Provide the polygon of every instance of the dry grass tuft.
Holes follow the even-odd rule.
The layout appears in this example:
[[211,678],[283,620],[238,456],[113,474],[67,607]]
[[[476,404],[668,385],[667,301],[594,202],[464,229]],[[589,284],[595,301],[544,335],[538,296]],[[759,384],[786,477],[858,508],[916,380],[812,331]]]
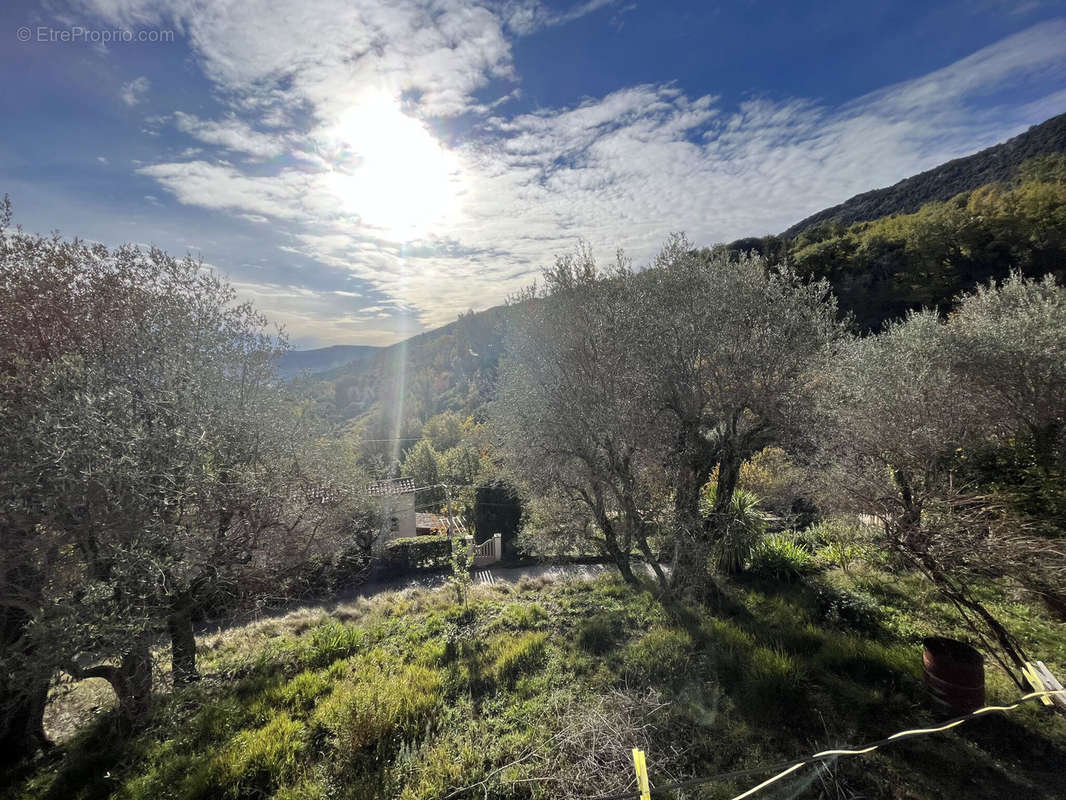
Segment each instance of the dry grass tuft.
[[548,575],[542,575],[538,576],[522,576],[517,583],[517,589],[521,592],[529,592],[541,590],[555,583],[555,577]]
[[560,795],[600,795],[620,793],[632,790],[635,785],[632,764],[632,750],[637,747],[646,751],[650,763],[657,765],[660,780],[672,781],[676,777],[662,772],[664,762],[678,759],[680,753],[672,751],[668,758],[656,748],[654,717],[669,705],[657,690],[650,689],[643,693],[616,690],[580,701],[569,700],[568,705],[558,710],[562,730],[553,743],[552,762],[561,770],[543,778],[558,785]]

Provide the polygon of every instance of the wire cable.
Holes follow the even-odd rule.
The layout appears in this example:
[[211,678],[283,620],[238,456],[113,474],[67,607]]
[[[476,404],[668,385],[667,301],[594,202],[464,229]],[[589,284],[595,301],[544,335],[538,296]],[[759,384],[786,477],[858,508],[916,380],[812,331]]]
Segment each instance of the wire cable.
[[[950,720],[938,726],[902,731],[860,747],[825,750],[798,761],[780,762],[651,788],[650,793],[654,795],[692,787],[716,781],[728,780],[778,770],[772,777],[732,798],[731,800],[743,800],[804,767],[830,758],[868,754],[886,745],[925,735],[947,731],[973,719],[995,713],[1007,713],[1030,701],[1057,695],[1066,695],[1066,689],[1058,690],[1038,691],[1026,694],[1010,705],[1000,706],[988,706]],[[638,791],[625,793],[593,797],[585,800],[639,800],[642,794]]]

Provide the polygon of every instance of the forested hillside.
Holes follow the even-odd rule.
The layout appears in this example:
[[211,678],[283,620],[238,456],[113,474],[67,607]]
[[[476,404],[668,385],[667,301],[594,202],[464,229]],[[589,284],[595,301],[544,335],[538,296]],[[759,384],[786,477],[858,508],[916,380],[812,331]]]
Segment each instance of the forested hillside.
[[[494,392],[496,369],[502,344],[506,308],[502,306],[462,315],[454,322],[378,351],[369,356],[306,379],[314,383],[317,397],[335,419],[341,421],[359,418],[378,406],[402,408],[406,417],[423,421],[445,409],[471,415],[482,407]],[[383,426],[383,435],[395,436],[395,420],[370,421],[373,427]]]
[[780,235],[788,240],[808,229],[827,222],[847,225],[855,222],[866,221],[893,214],[915,212],[926,203],[947,200],[962,192],[972,190],[983,185],[1011,179],[1024,162],[1039,156],[1066,152],[1066,113],[1052,118],[1007,141],[966,157],[953,160],[927,171],[903,180],[893,186],[861,193],[840,204],[818,212],[800,221]]
[[1061,278],[1066,260],[1066,156],[1059,154],[1030,159],[1017,167],[1009,181],[988,184],[957,194],[945,201],[927,203],[913,213],[900,213],[848,225],[830,221],[814,225],[793,238],[773,236],[738,241],[726,246],[733,251],[757,250],[772,263],[790,262],[802,275],[829,279],[843,311],[851,311],[860,330],[875,330],[888,320],[925,305],[946,308],[959,292],[971,290],[979,283],[993,277],[1002,277],[1013,268],[1033,277],[1051,272]]

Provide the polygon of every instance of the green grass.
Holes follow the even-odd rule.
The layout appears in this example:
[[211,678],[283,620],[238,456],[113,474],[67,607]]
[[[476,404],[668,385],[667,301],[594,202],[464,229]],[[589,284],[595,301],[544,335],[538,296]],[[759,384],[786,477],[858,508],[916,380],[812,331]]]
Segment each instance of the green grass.
[[[449,593],[408,590],[326,613],[304,611],[202,639],[202,682],[162,702],[147,729],[123,739],[107,715],[100,716],[11,786],[12,797],[83,800],[112,797],[128,800],[439,798],[462,786],[475,786],[468,797],[545,798],[600,795],[630,787],[629,747],[645,748],[653,782],[663,783],[797,757],[830,746],[861,743],[932,720],[921,679],[920,638],[931,633],[966,636],[945,605],[918,576],[885,573],[858,561],[842,571],[792,575],[786,583],[763,571],[724,584],[725,594],[717,609],[666,605],[611,578],[565,585],[534,581],[475,589],[465,610],[454,605]],[[766,793],[763,797],[977,798],[1061,796],[1054,765],[1066,763],[1066,721],[1034,705],[1012,714],[838,764],[820,777],[809,771]],[[1016,593],[988,585],[984,598],[1038,656],[1060,675],[1066,666],[1066,630]],[[690,789],[685,798],[728,798],[758,782],[758,777]],[[987,672],[990,701],[1008,700],[1018,692],[991,663]]]

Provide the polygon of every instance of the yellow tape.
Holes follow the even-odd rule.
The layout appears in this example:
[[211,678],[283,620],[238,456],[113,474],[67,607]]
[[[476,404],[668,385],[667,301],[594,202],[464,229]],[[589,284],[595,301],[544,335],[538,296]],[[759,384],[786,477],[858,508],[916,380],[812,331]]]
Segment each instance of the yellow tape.
[[[1031,662],[1026,662],[1023,668],[1023,672],[1028,681],[1036,692],[1043,692],[1050,688],[1045,686],[1042,679],[1034,666]],[[1046,695],[1040,698],[1042,703],[1049,706],[1053,705],[1053,701],[1050,696]]]
[[640,749],[634,748],[632,752],[637,782],[638,791],[640,792],[640,800],[650,800],[650,789],[645,756],[644,752]]

